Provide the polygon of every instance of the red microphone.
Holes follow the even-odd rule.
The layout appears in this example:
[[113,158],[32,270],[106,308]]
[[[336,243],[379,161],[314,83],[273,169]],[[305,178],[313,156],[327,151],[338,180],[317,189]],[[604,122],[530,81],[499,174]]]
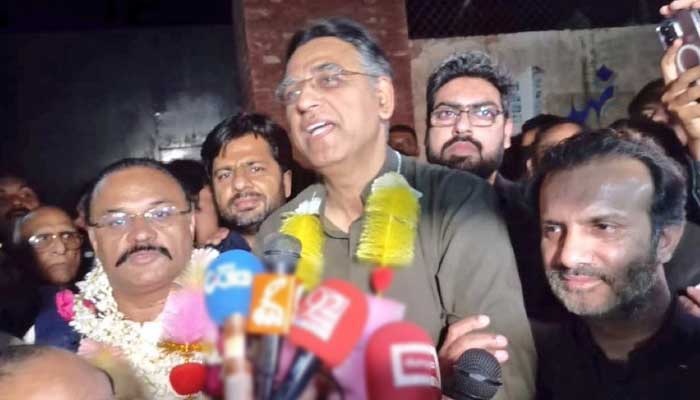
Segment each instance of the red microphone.
[[439,365],[435,347],[429,335],[421,328],[412,323],[404,322],[394,322],[381,327],[370,339],[365,352],[365,365],[368,399],[372,400],[387,399],[418,400],[438,400],[442,398]]
[[332,368],[343,362],[349,355],[360,338],[367,320],[368,308],[365,296],[359,289],[344,281],[331,279],[325,282],[306,296],[302,301],[290,331],[289,341],[300,348],[295,357],[290,369],[272,398],[276,400],[289,400],[298,398],[322,364]]

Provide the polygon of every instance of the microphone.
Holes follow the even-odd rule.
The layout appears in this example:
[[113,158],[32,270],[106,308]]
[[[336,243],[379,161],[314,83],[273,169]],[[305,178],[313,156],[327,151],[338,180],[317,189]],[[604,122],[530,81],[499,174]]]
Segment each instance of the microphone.
[[291,366],[280,386],[273,394],[273,400],[288,400],[297,399],[311,380],[322,362],[332,368],[343,362],[349,355],[361,336],[367,319],[368,309],[365,295],[358,289],[346,282],[331,278],[315,289],[302,300],[296,317],[290,330],[289,339],[291,343],[299,347]]
[[501,377],[501,368],[497,360],[492,354],[485,350],[481,349],[469,349],[462,354],[456,364],[454,370],[454,374],[450,396],[456,400],[468,399],[469,400],[488,400],[493,398],[502,384]]
[[367,395],[365,373],[365,353],[368,341],[377,330],[386,324],[403,320],[405,313],[405,305],[388,298],[366,294],[366,298],[368,303],[368,318],[361,338],[355,346],[347,359],[337,367],[333,369],[333,375],[343,392],[343,396],[345,400],[367,400]]
[[440,400],[442,396],[439,365],[435,347],[430,337],[423,329],[412,323],[401,321],[387,324],[376,331],[369,341],[365,353],[365,370],[368,396],[369,400],[391,399],[412,400]]
[[251,299],[251,293],[254,276],[263,271],[263,266],[259,259],[251,253],[241,250],[231,250],[221,254],[210,263],[205,274],[204,290],[206,307],[211,318],[218,326],[223,327],[223,370],[225,399],[230,400],[250,400],[253,392],[251,372],[245,356],[246,347],[245,334],[245,321],[249,311]]
[[288,235],[273,233],[265,238],[263,246],[263,261],[269,273],[256,275],[253,284],[253,297],[251,307],[251,317],[248,321],[248,333],[263,334],[261,348],[261,353],[256,366],[256,399],[269,399],[272,394],[274,379],[278,364],[282,340],[282,335],[286,335],[289,331],[294,310],[297,287],[297,282],[294,274],[301,252],[301,244],[298,239]]

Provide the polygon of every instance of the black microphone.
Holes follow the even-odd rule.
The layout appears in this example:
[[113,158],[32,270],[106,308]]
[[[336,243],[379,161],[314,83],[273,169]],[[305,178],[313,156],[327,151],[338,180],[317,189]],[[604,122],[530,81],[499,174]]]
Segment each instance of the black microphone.
[[[263,244],[263,254],[262,259],[268,272],[277,275],[293,275],[300,257],[301,249],[301,242],[294,237],[284,234],[274,233],[265,237]],[[262,336],[262,350],[256,368],[256,399],[265,400],[271,398],[275,374],[277,369],[282,341],[282,336],[278,334],[267,334]]]
[[451,397],[455,400],[488,400],[493,398],[502,384],[502,377],[501,368],[497,360],[492,354],[485,350],[481,349],[469,349],[461,355],[454,368],[454,372],[453,381],[448,394]]

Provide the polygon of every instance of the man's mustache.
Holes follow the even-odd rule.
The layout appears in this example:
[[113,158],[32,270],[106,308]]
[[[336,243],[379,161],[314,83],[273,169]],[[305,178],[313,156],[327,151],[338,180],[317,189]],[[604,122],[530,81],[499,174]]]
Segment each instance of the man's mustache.
[[242,198],[248,198],[246,197],[257,198],[262,197],[262,194],[261,194],[257,192],[247,191],[249,192],[241,192],[234,195],[229,202],[229,205],[232,206],[234,205],[234,202]]
[[21,217],[27,214],[31,211],[28,208],[21,206],[17,207],[12,208],[6,212],[5,216],[7,219],[18,218],[16,217]]
[[444,154],[447,149],[452,145],[459,142],[467,142],[472,144],[478,149],[479,153],[481,153],[483,146],[480,142],[476,140],[469,136],[454,136],[444,144],[441,150],[441,154]]
[[605,273],[594,267],[583,266],[579,266],[579,267],[567,269],[562,267],[551,272],[555,275],[560,279],[563,279],[568,276],[583,276],[587,277],[596,278],[608,282],[612,279]]
[[164,247],[160,246],[148,245],[136,245],[123,253],[119,258],[116,263],[115,267],[118,267],[126,261],[130,255],[142,251],[157,251],[172,260],[172,256],[168,249]]

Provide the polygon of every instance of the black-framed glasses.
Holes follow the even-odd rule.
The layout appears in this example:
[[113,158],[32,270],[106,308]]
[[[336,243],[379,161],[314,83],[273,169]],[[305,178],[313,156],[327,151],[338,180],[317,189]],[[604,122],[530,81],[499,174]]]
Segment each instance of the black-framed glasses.
[[482,104],[473,106],[457,107],[446,105],[440,105],[430,113],[430,121],[432,126],[441,127],[454,126],[464,112],[467,115],[470,125],[478,127],[487,127],[492,126],[498,116],[505,113],[495,105],[491,104]]
[[170,205],[164,205],[155,207],[141,213],[112,212],[102,215],[94,222],[88,222],[87,226],[98,228],[103,228],[118,232],[123,232],[129,230],[133,225],[133,221],[138,217],[143,217],[147,224],[153,227],[167,227],[171,225],[176,216],[188,214],[192,211],[192,204],[190,204],[186,210],[178,210],[176,206]]
[[83,240],[82,234],[76,231],[62,231],[64,232],[36,234],[31,236],[27,241],[31,247],[38,251],[44,251],[51,247],[56,239],[60,239],[67,250],[75,250],[81,247]]
[[295,104],[302,92],[304,86],[307,82],[311,83],[313,87],[324,92],[328,92],[344,86],[348,82],[347,77],[359,75],[377,78],[379,75],[355,71],[347,70],[335,64],[325,64],[315,69],[312,69],[311,76],[305,79],[295,81],[293,80],[284,80],[277,88],[275,92],[275,96],[277,100],[286,106]]

